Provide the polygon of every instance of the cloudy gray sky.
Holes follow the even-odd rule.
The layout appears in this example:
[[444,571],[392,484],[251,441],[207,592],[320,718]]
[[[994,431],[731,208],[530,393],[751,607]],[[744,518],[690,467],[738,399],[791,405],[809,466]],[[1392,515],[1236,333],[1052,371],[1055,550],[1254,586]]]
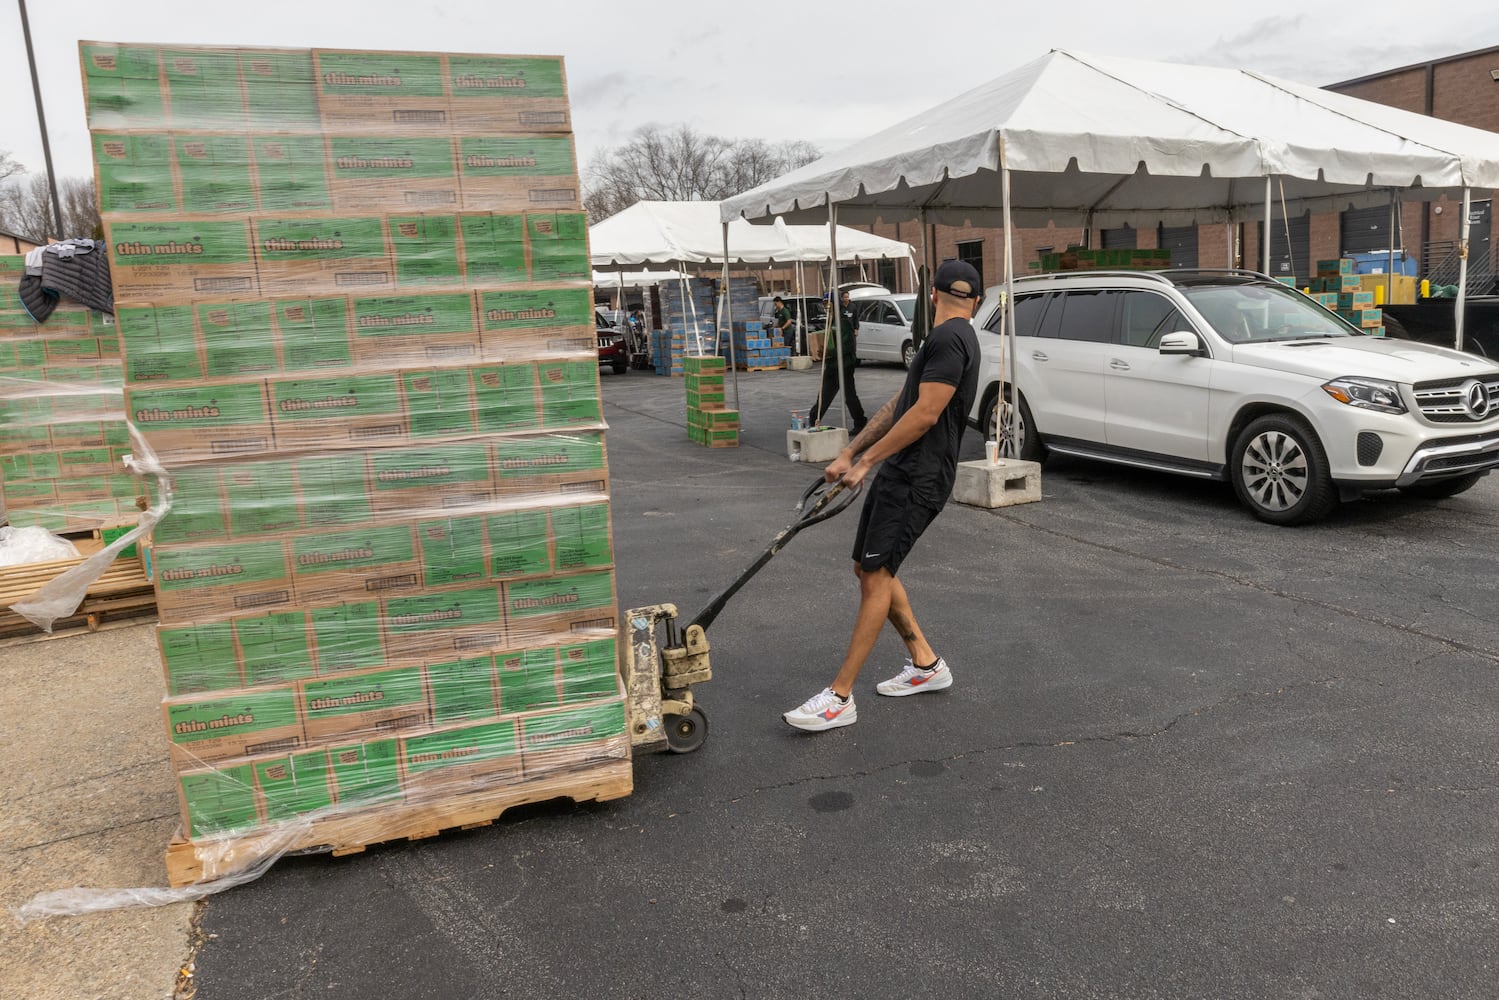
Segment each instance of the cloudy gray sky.
[[[977,0],[960,6],[871,0],[853,4],[774,0],[735,4],[641,0],[401,0],[30,0],[28,6],[56,168],[62,177],[92,173],[77,54],[77,40],[560,54],[566,59],[580,160],[621,141],[640,123],[683,123],[727,137],[804,138],[830,151],[1061,47],[1102,55],[1245,67],[1317,86],[1499,43],[1499,6],[1491,0],[1385,0],[1329,5],[1315,16],[1306,0],[1244,4],[1157,1],[1131,6],[1112,0]],[[0,64],[8,68],[9,87],[0,110],[0,144],[34,172],[44,168],[15,3],[0,2]]]

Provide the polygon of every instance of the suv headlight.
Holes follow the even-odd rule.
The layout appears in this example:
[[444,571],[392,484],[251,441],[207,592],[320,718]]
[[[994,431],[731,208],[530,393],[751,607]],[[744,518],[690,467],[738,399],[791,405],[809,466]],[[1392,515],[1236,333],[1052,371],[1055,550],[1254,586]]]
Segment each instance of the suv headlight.
[[1396,383],[1382,380],[1354,377],[1342,377],[1323,384],[1322,388],[1333,398],[1344,404],[1385,413],[1399,414],[1407,412],[1407,407],[1401,397]]

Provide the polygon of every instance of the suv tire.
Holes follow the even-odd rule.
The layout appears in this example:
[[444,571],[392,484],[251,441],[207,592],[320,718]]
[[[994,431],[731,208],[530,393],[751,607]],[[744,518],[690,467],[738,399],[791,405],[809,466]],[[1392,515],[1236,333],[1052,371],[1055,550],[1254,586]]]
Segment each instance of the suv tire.
[[903,343],[900,350],[901,362],[904,368],[909,369],[915,356],[916,350],[912,342],[908,340]]
[[1457,495],[1468,490],[1478,482],[1485,474],[1484,472],[1475,472],[1452,478],[1433,482],[1419,483],[1399,488],[1401,492],[1409,496],[1425,499],[1442,499]]
[[1338,504],[1338,494],[1329,474],[1325,452],[1314,432],[1301,418],[1288,414],[1271,414],[1254,419],[1237,436],[1230,455],[1230,473],[1237,496],[1256,518],[1268,523],[1285,526],[1306,524],[1326,517]]
[[[1047,456],[1047,450],[1036,428],[1023,392],[1020,396],[1018,433],[1019,459],[1043,464]],[[997,421],[1000,411],[998,406],[1000,395],[997,391],[985,405],[978,427],[986,440],[1001,440]],[[1010,457],[1001,446],[1001,456]]]

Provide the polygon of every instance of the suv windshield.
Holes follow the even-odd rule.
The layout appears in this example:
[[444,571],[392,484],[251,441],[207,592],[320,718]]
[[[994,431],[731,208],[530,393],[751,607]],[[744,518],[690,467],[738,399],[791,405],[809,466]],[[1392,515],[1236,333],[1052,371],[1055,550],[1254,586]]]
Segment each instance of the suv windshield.
[[906,323],[909,324],[912,320],[914,313],[915,294],[904,294],[891,297],[891,301],[896,305]]
[[1180,288],[1184,295],[1222,337],[1232,343],[1268,342],[1315,338],[1338,338],[1362,335],[1360,331],[1340,319],[1337,315],[1302,293],[1281,285],[1237,284],[1188,285]]

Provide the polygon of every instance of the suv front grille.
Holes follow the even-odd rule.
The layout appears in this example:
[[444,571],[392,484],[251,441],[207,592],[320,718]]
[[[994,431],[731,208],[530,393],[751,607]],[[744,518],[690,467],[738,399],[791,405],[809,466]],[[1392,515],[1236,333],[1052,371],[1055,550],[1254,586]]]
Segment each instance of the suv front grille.
[[1488,376],[1478,380],[1486,393],[1487,405],[1481,416],[1475,416],[1470,412],[1467,399],[1467,387],[1473,379],[1451,379],[1434,382],[1419,383],[1414,386],[1415,399],[1423,416],[1435,423],[1469,423],[1499,417],[1499,376]]

